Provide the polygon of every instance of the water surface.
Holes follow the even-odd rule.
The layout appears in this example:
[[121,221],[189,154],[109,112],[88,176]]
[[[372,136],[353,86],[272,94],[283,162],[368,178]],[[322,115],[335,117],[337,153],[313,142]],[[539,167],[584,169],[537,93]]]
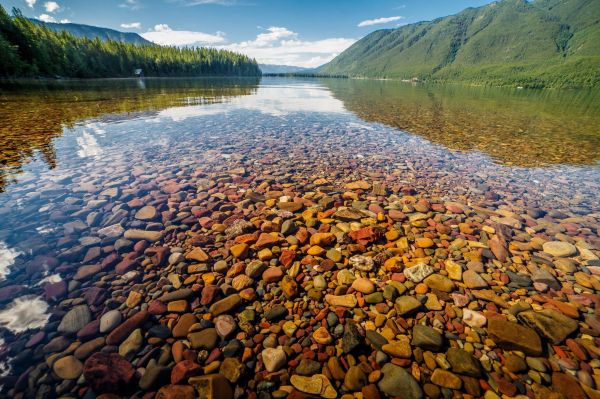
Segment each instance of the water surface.
[[[325,176],[331,180],[349,176],[400,176],[403,185],[399,190],[423,192],[450,201],[487,201],[497,208],[523,213],[529,211],[561,212],[586,221],[591,242],[596,242],[600,187],[600,101],[597,93],[588,91],[541,91],[470,88],[455,86],[416,86],[395,82],[346,80],[240,79],[152,79],[78,82],[36,82],[28,84],[4,84],[0,90],[0,298],[0,337],[31,333],[49,321],[43,288],[47,281],[60,282],[80,266],[102,262],[104,250],[115,242],[97,233],[104,227],[122,224],[135,227],[124,204],[113,204],[116,193],[124,193],[128,200],[155,188],[162,181],[201,176],[206,167],[223,171],[223,176],[244,172],[244,167],[258,167],[270,181],[285,183],[286,176],[303,175],[308,181]],[[24,318],[26,306],[34,306],[36,311]]]

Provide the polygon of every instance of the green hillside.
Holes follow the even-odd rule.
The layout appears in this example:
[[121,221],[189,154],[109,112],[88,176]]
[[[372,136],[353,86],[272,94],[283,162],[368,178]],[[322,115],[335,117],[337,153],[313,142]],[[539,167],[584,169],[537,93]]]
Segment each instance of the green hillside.
[[378,30],[361,39],[318,71],[325,74],[344,74],[357,77],[369,77],[453,81],[466,81],[474,83],[534,87],[552,86],[561,87],[587,87],[600,85],[600,0],[503,0],[478,8],[468,8],[455,15],[403,26],[397,29]]
[[86,38],[91,39],[98,38],[102,40],[108,40],[136,44],[153,44],[135,32],[123,32],[107,28],[73,23],[56,23],[44,22],[36,19],[32,19],[32,22],[44,26],[57,32],[66,31],[72,35],[79,38]]

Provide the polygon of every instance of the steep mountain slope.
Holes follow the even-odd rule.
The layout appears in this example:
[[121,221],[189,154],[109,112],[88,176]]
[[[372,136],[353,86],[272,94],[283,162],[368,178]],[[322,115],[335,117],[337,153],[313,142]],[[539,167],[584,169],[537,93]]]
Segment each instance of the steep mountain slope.
[[477,8],[468,8],[457,14],[426,22],[421,22],[392,29],[375,31],[357,42],[318,71],[327,74],[346,74],[352,76],[400,78],[409,79],[415,77],[422,79],[467,81],[496,84],[514,84],[526,86],[591,86],[600,84],[600,1],[596,0],[504,0]]
[[107,28],[93,26],[73,23],[52,23],[40,21],[32,18],[32,22],[45,26],[55,31],[66,31],[76,37],[83,37],[93,39],[97,37],[103,40],[109,40],[125,42],[135,44],[153,44],[135,32],[123,32]]

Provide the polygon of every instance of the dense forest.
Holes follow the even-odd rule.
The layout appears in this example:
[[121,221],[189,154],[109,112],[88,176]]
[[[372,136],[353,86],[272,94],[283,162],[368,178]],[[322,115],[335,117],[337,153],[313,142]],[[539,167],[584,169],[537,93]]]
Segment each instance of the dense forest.
[[116,41],[76,37],[64,31],[58,32],[33,22],[23,16],[18,9],[14,9],[12,18],[0,4],[0,77],[34,77],[39,76],[52,77],[56,76],[82,78],[127,77],[132,76],[135,69],[141,68],[146,76],[204,76],[209,75],[226,76],[257,76],[261,73],[256,61],[244,55],[228,51],[205,48],[182,48],[153,45],[138,45]]

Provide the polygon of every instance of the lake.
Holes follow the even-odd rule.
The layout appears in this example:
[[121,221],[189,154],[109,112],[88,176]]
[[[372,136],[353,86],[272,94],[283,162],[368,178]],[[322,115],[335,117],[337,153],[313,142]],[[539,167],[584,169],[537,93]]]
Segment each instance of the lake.
[[[282,293],[260,279],[260,272],[245,282],[230,273],[237,259],[258,259],[274,268],[283,266],[310,295],[315,276],[320,273],[332,281],[331,266],[354,254],[374,255],[387,248],[398,257],[399,265],[372,277],[382,284],[399,276],[401,269],[424,263],[443,269],[446,258],[484,275],[484,283],[465,286],[474,290],[490,286],[507,300],[551,294],[559,301],[573,295],[597,293],[600,203],[600,91],[527,90],[429,85],[387,81],[339,79],[214,79],[77,80],[0,84],[0,331],[4,389],[13,392],[75,392],[78,366],[90,355],[74,348],[103,336],[94,322],[113,309],[122,311],[115,324],[142,309],[157,318],[154,330],[144,325],[145,341],[123,356],[140,371],[145,370],[151,353],[174,343],[168,332],[180,313],[205,313],[205,287],[225,284],[251,305],[257,296],[271,304]],[[285,220],[293,220],[311,234],[361,232],[365,237],[337,240],[342,259],[331,260],[327,242],[309,241],[281,232]],[[281,239],[261,245],[249,239],[257,254],[249,256],[243,240],[230,231],[235,225],[248,236],[253,230],[281,233]],[[580,333],[597,336],[593,305],[579,299]],[[191,290],[177,299],[188,300],[158,312],[150,301],[181,287]],[[50,372],[44,358],[65,352],[65,365]],[[310,269],[299,272],[281,259],[290,252]],[[532,275],[530,283],[508,287],[516,272]],[[335,217],[333,210],[345,205],[361,214]],[[328,294],[343,295],[347,289],[330,282]],[[290,309],[300,306],[281,284]],[[366,311],[353,313],[356,321],[369,320]],[[386,314],[383,300],[369,311]],[[437,299],[453,302],[440,287]],[[368,229],[384,225],[385,237]],[[147,246],[163,242],[166,253]],[[541,244],[558,241],[556,251]],[[295,312],[308,318],[311,307]],[[240,324],[238,334],[253,335]],[[539,277],[546,266],[553,276]],[[490,301],[484,309],[498,311]],[[445,313],[432,305],[430,312]],[[105,344],[101,341],[90,352]]]

